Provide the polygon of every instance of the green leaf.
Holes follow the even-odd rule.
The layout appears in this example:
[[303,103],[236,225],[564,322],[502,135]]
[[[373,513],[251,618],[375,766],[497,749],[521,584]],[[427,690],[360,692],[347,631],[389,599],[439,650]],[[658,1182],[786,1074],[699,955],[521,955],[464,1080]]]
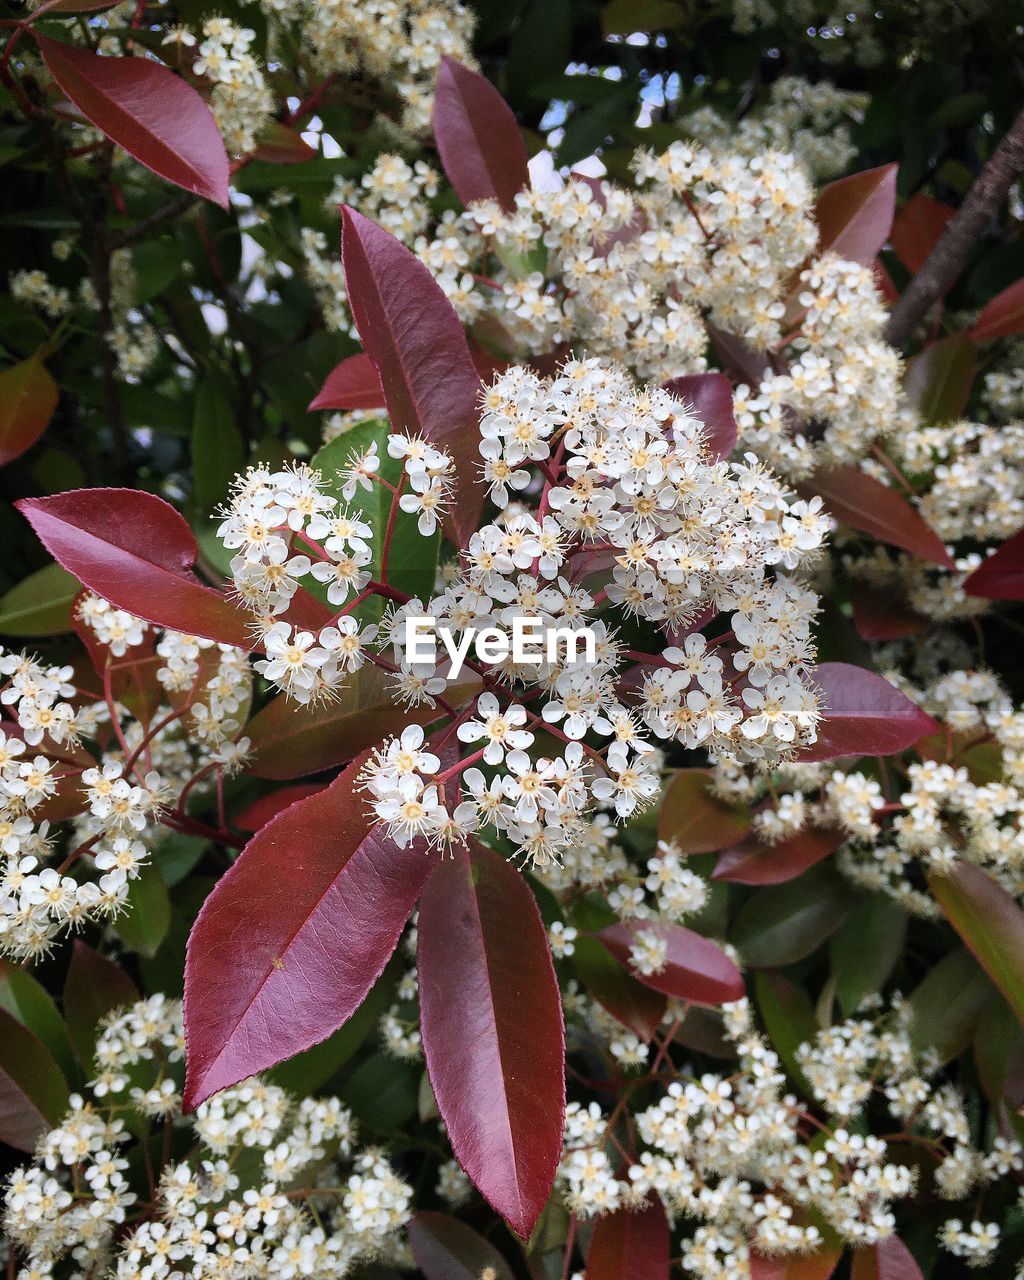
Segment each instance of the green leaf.
[[63,1000],[67,1028],[79,1060],[88,1071],[92,1067],[98,1026],[102,1018],[113,1009],[133,1003],[140,997],[138,991],[128,974],[115,963],[76,938],[65,982]]
[[907,397],[929,425],[956,421],[961,417],[968,402],[975,374],[976,354],[974,343],[965,335],[961,334],[946,338],[928,347],[912,359],[907,366],[904,386]]
[[226,498],[234,476],[244,468],[246,457],[244,444],[236,423],[231,400],[226,387],[217,378],[209,378],[201,384],[196,401],[191,441],[195,499],[202,510],[211,511]]
[[46,636],[66,633],[72,630],[71,605],[82,584],[58,563],[51,563],[22,580],[0,598],[0,634],[15,636]]
[[172,832],[162,836],[153,854],[153,860],[165,884],[169,888],[183,880],[195,867],[209,846],[209,842],[203,838],[176,832]]
[[813,1092],[797,1061],[796,1050],[803,1042],[813,1042],[819,1028],[812,1005],[804,992],[786,977],[776,972],[767,971],[754,974],[754,986],[757,1005],[770,1040],[791,1079],[806,1097],[813,1097]]
[[935,1048],[942,1063],[950,1061],[961,1053],[971,1041],[982,1013],[992,997],[992,986],[967,950],[959,948],[943,957],[907,999],[911,1012],[911,1040],[917,1052],[929,1047]]
[[154,957],[167,933],[170,923],[170,902],[166,885],[156,865],[146,864],[136,879],[129,882],[128,897],[125,910],[115,921],[115,932],[130,949],[148,957]]
[[650,32],[668,29],[682,24],[686,16],[683,6],[673,0],[611,0],[602,10],[601,25],[605,36]]
[[843,1012],[848,1016],[853,1014],[865,997],[877,993],[889,978],[903,950],[907,921],[905,912],[891,899],[885,895],[873,894],[858,905],[832,939],[830,945],[830,962],[836,982],[836,993]]
[[39,1136],[46,1130],[58,1124],[67,1109],[68,1087],[53,1056],[42,1041],[5,1009],[0,1008],[0,1140],[22,1151],[32,1151]]
[[400,1129],[418,1110],[420,1072],[412,1065],[377,1051],[363,1060],[341,1090],[342,1099],[366,1128],[381,1133],[392,1133]]
[[67,1028],[53,999],[39,981],[25,970],[6,960],[0,958],[0,1005],[43,1042],[66,1077],[73,1077],[76,1073],[75,1061]]
[[844,877],[828,863],[820,863],[792,881],[758,890],[746,902],[736,918],[729,939],[739,950],[745,963],[754,968],[777,967],[793,963],[809,955],[839,928],[856,903],[857,897]]
[[136,277],[134,295],[136,303],[148,302],[166,289],[177,277],[183,268],[185,256],[181,246],[169,236],[162,236],[158,238],[141,242],[132,250],[132,261]]
[[960,935],[978,962],[1001,992],[1020,1022],[1024,1025],[1024,913],[1010,894],[978,866],[960,861],[946,874],[930,873],[928,885],[947,918]]

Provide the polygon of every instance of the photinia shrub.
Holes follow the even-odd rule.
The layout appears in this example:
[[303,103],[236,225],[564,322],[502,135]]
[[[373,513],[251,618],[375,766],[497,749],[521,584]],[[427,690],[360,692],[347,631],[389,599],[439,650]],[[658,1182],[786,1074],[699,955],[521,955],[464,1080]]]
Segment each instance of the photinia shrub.
[[[1014,653],[1024,512],[1014,337],[1024,330],[1019,283],[1003,280],[972,310],[949,262],[964,259],[1017,173],[1013,135],[953,208],[885,154],[839,177],[823,152],[854,153],[843,118],[864,108],[860,94],[786,78],[750,112],[662,120],[627,157],[616,147],[630,78],[582,74],[563,48],[546,80],[526,71],[522,42],[549,19],[528,4],[500,53],[501,19],[480,5],[476,67],[472,9],[453,0],[180,8],[51,0],[7,20],[0,80],[26,208],[61,236],[9,267],[10,297],[0,311],[0,460],[10,502],[2,527],[26,569],[1,599],[0,797],[0,1138],[12,1152],[3,1214],[12,1277],[424,1277],[428,1280],[947,1277],[977,1265],[1019,1280],[1024,1139],[1024,714]],[[644,61],[686,23],[681,6],[607,4],[594,39]],[[554,112],[571,87],[565,134],[542,156],[526,98]],[[568,167],[592,97],[600,166]]]

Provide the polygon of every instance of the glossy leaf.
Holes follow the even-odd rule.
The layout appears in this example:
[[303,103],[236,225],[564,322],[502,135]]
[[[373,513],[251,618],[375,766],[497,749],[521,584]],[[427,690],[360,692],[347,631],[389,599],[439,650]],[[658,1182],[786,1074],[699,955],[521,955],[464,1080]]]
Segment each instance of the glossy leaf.
[[[700,1004],[716,1005],[739,999],[745,994],[743,979],[737,967],[719,946],[703,936],[681,926],[656,920],[638,920],[632,919],[608,926],[598,935],[611,954],[627,966],[638,981],[664,994]],[[664,967],[655,973],[644,974],[631,963],[630,954],[638,934],[653,933],[667,944]]]
[[31,1152],[41,1134],[59,1123],[69,1102],[67,1085],[52,1055],[41,1040],[5,1009],[0,1006],[0,1140],[19,1150]]
[[907,998],[911,1014],[910,1035],[915,1049],[933,1048],[942,1063],[950,1061],[961,1053],[970,1044],[983,1013],[994,996],[993,987],[971,954],[965,948],[957,948],[940,959]]
[[115,1008],[135,1002],[138,998],[138,991],[128,974],[116,964],[76,938],[74,942],[64,988],[64,1009],[69,1033],[79,1060],[87,1070],[92,1066],[98,1026],[102,1018]]
[[177,74],[147,57],[106,57],[34,33],[47,68],[60,89],[94,126],[153,172],[175,185],[227,208],[229,167],[224,143],[211,111],[199,93]]
[[658,839],[672,841],[687,855],[718,851],[740,841],[749,832],[751,817],[746,806],[729,804],[711,792],[711,770],[690,768],[678,770],[665,794],[658,816]]
[[750,1258],[750,1280],[830,1280],[842,1255],[842,1249],[833,1247],[823,1247],[810,1254],[793,1255],[786,1257],[769,1257],[752,1252]]
[[304,163],[316,159],[319,153],[303,139],[299,131],[278,121],[271,121],[260,131],[253,154],[254,159],[270,164],[289,165]]
[[368,355],[362,352],[344,359],[331,371],[317,395],[309,405],[307,411],[380,409],[385,412],[385,397],[376,368]]
[[820,495],[827,511],[839,522],[888,544],[903,549],[929,562],[952,568],[953,562],[940,539],[904,495],[854,465],[819,470],[806,482],[799,486],[802,496]]
[[67,1028],[54,1000],[43,985],[27,970],[6,959],[0,959],[0,1005],[43,1042],[66,1078],[76,1071],[75,1061]]
[[1015,282],[1002,291],[986,305],[978,319],[969,332],[969,336],[976,341],[987,341],[1024,332],[1024,279]]
[[59,388],[37,354],[30,357],[0,372],[0,466],[6,465],[27,451],[45,431],[57,407],[59,396]]
[[51,563],[22,580],[0,598],[0,634],[12,636],[45,636],[61,634],[72,630],[71,606],[81,588],[76,578],[57,563]]
[[851,914],[841,928],[831,939],[829,951],[831,969],[836,981],[836,994],[843,1012],[850,1017],[865,998],[880,991],[891,975],[902,954],[906,935],[907,919],[905,911],[889,897],[876,893],[868,896]]
[[961,418],[969,400],[973,384],[976,365],[976,352],[974,344],[967,335],[959,334],[941,340],[926,348],[907,363],[904,388],[908,400],[920,413],[926,424],[941,424],[955,421]]
[[1024,1025],[1024,912],[1010,894],[980,867],[959,859],[947,874],[930,873],[929,882],[932,893],[946,916],[992,981],[1001,992],[1020,1022]]
[[713,875],[714,880],[750,885],[766,885],[783,883],[800,875],[810,867],[830,856],[847,838],[837,829],[808,828],[773,845],[762,844],[752,838],[724,851],[719,857]]
[[28,20],[33,21],[45,14],[71,14],[95,12],[113,7],[119,0],[46,0],[27,16]]
[[483,76],[445,55],[438,73],[433,108],[433,130],[444,170],[464,205],[481,200],[496,199],[505,211],[513,211],[517,192],[531,188],[526,148],[514,114],[495,87]]
[[898,1236],[892,1235],[872,1246],[855,1249],[851,1264],[851,1280],[923,1280],[923,1275],[912,1253]]
[[343,210],[342,252],[350,303],[360,338],[379,375],[393,430],[418,432],[451,454],[455,464],[455,496],[450,508],[449,527],[457,544],[464,545],[476,528],[485,492],[479,480],[479,433],[477,403],[479,380],[459,318],[426,267],[401,243],[363,215],[348,207]]
[[802,761],[822,761],[844,756],[873,755],[889,755],[901,752],[938,728],[935,721],[888,681],[878,674],[846,663],[828,662],[814,668],[814,684],[819,689],[822,712],[817,742],[801,752],[798,758]]
[[492,1280],[513,1280],[513,1272],[503,1257],[491,1243],[462,1221],[443,1213],[421,1211],[414,1214],[407,1228],[408,1239],[415,1263],[427,1280],[478,1280],[485,1274]]
[[572,963],[574,970],[591,996],[615,1018],[645,1041],[653,1039],[667,1007],[667,997],[636,980],[627,969],[593,934],[616,920],[614,913],[606,904],[591,897],[578,900],[573,909],[571,919],[579,934],[575,942]]
[[654,1193],[650,1193],[640,1209],[619,1209],[597,1218],[586,1260],[586,1280],[668,1280],[670,1263],[670,1233],[665,1211],[660,1199]]
[[256,832],[275,816],[298,801],[304,799],[325,789],[327,783],[309,783],[280,788],[262,796],[232,818],[232,824],[242,830]]
[[[250,770],[256,777],[285,781],[345,763],[359,753],[411,723],[427,724],[438,718],[439,711],[423,703],[408,710],[396,702],[381,669],[367,665],[349,677],[338,699],[320,707],[300,706],[283,694],[275,696],[247,725],[246,734],[250,737],[254,760]],[[462,699],[478,683],[474,680],[454,686],[453,693]]]
[[819,229],[819,252],[828,250],[845,259],[869,265],[888,240],[892,228],[895,211],[897,164],[890,164],[832,182],[823,188],[818,198],[815,214]]
[[890,238],[893,249],[902,264],[914,275],[921,269],[956,209],[919,191],[913,195],[895,217]]
[[995,600],[1024,600],[1024,529],[1006,541],[966,578],[963,587],[966,594]]
[[147,957],[154,957],[169,929],[171,918],[171,908],[167,887],[156,865],[150,863],[143,867],[139,875],[129,883],[126,910],[114,921],[114,931],[129,949]]
[[126,489],[98,488],[75,490],[47,497],[20,499],[16,504],[54,559],[91,590],[132,613],[158,625],[249,649],[248,616],[225,596],[202,584],[191,571],[198,554],[196,541],[186,522],[169,504],[151,493]]
[[280,812],[253,837],[204,903],[189,937],[185,975],[185,1023],[188,1048],[185,1105],[190,1110],[210,1095],[325,1039],[352,1015],[387,964],[434,862],[420,840],[401,850],[367,816],[365,798],[356,786],[366,753],[354,761],[328,788]]
[[798,1061],[796,1051],[802,1043],[813,1042],[819,1028],[813,1007],[803,990],[782,974],[771,970],[755,973],[753,983],[758,1009],[770,1040],[788,1074],[804,1096],[814,1095]]
[[691,408],[694,416],[705,424],[707,446],[716,459],[727,459],[735,449],[737,438],[737,426],[733,411],[732,384],[724,374],[709,373],[675,378],[663,384],[664,389],[683,401]]
[[483,1195],[519,1235],[528,1238],[549,1196],[560,1153],[565,1100],[564,1047],[561,1000],[543,923],[534,898],[520,871],[498,854],[476,844],[436,863],[424,893],[419,915],[418,956],[422,1037],[430,1081],[456,1158]]
[[730,940],[739,950],[746,964],[754,968],[781,967],[804,959],[839,928],[856,901],[845,878],[830,864],[824,863],[812,868],[796,879],[781,885],[766,887],[750,897],[737,915],[730,933]]

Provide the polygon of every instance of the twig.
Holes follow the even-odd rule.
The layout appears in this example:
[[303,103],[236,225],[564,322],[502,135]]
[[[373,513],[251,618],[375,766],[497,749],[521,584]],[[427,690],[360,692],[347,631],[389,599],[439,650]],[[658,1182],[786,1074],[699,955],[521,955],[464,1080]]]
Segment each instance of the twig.
[[887,340],[895,346],[902,345],[933,304],[947,292],[961,274],[980,234],[1006,198],[1014,182],[1024,170],[1024,112],[1022,110],[998,145],[946,227],[922,267],[894,307],[886,333]]

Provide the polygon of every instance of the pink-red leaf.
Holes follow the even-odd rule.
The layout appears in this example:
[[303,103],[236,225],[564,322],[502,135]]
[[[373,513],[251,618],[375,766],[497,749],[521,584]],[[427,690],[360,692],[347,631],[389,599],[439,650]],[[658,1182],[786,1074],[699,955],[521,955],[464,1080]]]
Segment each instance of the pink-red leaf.
[[587,1255],[585,1280],[668,1280],[670,1261],[670,1234],[666,1215],[660,1199],[650,1192],[642,1207],[636,1210],[622,1209],[598,1217]]
[[890,236],[895,212],[897,164],[890,164],[832,182],[822,189],[816,207],[815,214],[819,229],[819,251],[828,250],[845,259],[869,265]]
[[526,148],[514,114],[497,90],[487,79],[446,55],[438,73],[433,110],[433,129],[444,170],[463,203],[495,198],[506,211],[514,210],[516,193],[529,189],[530,181]]
[[191,1109],[214,1093],[312,1046],[330,1035],[355,1012],[389,960],[435,860],[420,840],[400,849],[367,817],[366,800],[355,784],[367,754],[353,762],[329,787],[287,808],[260,829],[207,898],[189,937],[185,973],[185,1022],[187,1046],[186,1109]]
[[907,638],[918,635],[929,626],[928,620],[915,612],[898,588],[890,586],[880,586],[869,581],[854,581],[851,586],[851,599],[855,629],[861,638],[870,641],[884,641]]
[[323,790],[329,784],[319,783],[289,785],[261,797],[232,818],[233,825],[244,831],[255,832],[259,830],[269,821],[291,805]]
[[810,1254],[781,1257],[768,1257],[752,1251],[750,1257],[750,1280],[830,1280],[842,1255],[842,1249],[826,1247]]
[[906,368],[904,387],[908,399],[918,410],[928,424],[940,424],[958,420],[963,414],[971,394],[976,366],[976,351],[972,339],[964,334],[957,334],[932,344],[910,360]]
[[308,411],[379,409],[383,412],[385,407],[385,397],[376,368],[370,358],[364,351],[342,361],[329,373],[321,389],[308,407]]
[[802,762],[827,760],[845,756],[898,754],[938,728],[937,723],[891,683],[878,674],[850,664],[829,661],[814,668],[813,679],[820,693],[822,718],[818,726],[818,741],[799,754]]
[[999,337],[1010,336],[1024,331],[1024,279],[1015,282],[1002,291],[986,305],[975,324],[969,332],[969,336],[976,341],[988,341]]
[[59,395],[58,387],[37,354],[36,354],[0,372],[0,466],[6,465],[28,450],[40,437],[48,425],[57,406]]
[[718,851],[736,843],[746,835],[750,827],[751,815],[746,806],[730,804],[713,794],[711,770],[688,768],[677,771],[666,793],[658,815],[658,836],[677,845],[681,852],[688,855]]
[[751,839],[725,851],[719,856],[713,876],[715,880],[751,885],[779,884],[795,878],[834,852],[846,838],[842,832],[834,829],[809,828],[775,845],[766,845]]
[[737,427],[733,411],[732,384],[724,374],[709,373],[675,378],[663,384],[664,389],[690,406],[694,416],[705,424],[707,447],[717,459],[727,459],[736,447]]
[[170,69],[146,57],[105,57],[34,33],[47,68],[60,89],[95,127],[152,171],[175,185],[228,207],[229,165],[224,143],[211,111],[198,92]]
[[168,503],[153,494],[128,489],[98,488],[70,491],[47,497],[20,499],[16,504],[53,558],[91,590],[133,614],[155,624],[246,648],[250,647],[247,615],[225,596],[202,584],[191,571],[199,550],[187,522]]
[[418,954],[422,1035],[430,1081],[456,1157],[483,1195],[519,1235],[528,1238],[550,1193],[561,1147],[565,1099],[564,1042],[561,1002],[545,931],[533,894],[521,874],[501,856],[476,843],[437,864],[424,893],[419,915]]
[[421,1211],[414,1215],[407,1228],[409,1243],[415,1263],[427,1280],[479,1280],[483,1275],[493,1280],[513,1280],[513,1273],[507,1262],[491,1243],[462,1221],[442,1213]]
[[[612,954],[629,968],[638,981],[660,992],[699,1004],[716,1005],[742,998],[745,993],[742,975],[731,959],[715,943],[684,927],[662,921],[645,919],[620,922],[604,928],[598,936]],[[655,973],[645,974],[632,964],[630,957],[637,935],[652,933],[666,943],[665,965]]]
[[890,238],[893,249],[900,261],[914,275],[921,269],[955,211],[952,207],[936,200],[922,192],[917,192],[895,216]]
[[799,486],[802,496],[819,495],[822,499],[826,510],[840,522],[890,545],[898,547],[932,563],[952,569],[953,563],[941,540],[904,496],[854,465],[817,470],[811,478]]
[[963,587],[967,594],[994,600],[1024,600],[1024,529],[1006,541],[975,570],[966,578]]
[[1010,893],[978,866],[958,860],[947,874],[930,873],[929,880],[931,891],[946,916],[992,981],[1000,990],[1019,1021],[1024,1025],[1024,913]]
[[455,463],[455,493],[446,527],[461,547],[476,529],[485,491],[480,480],[478,403],[479,379],[462,326],[449,302],[425,266],[405,246],[365,216],[346,206],[343,210],[342,253],[351,309],[361,340],[379,375],[393,430],[417,432],[450,453]]
[[923,1280],[923,1275],[912,1253],[898,1236],[892,1235],[874,1245],[854,1250],[851,1265],[851,1280]]

